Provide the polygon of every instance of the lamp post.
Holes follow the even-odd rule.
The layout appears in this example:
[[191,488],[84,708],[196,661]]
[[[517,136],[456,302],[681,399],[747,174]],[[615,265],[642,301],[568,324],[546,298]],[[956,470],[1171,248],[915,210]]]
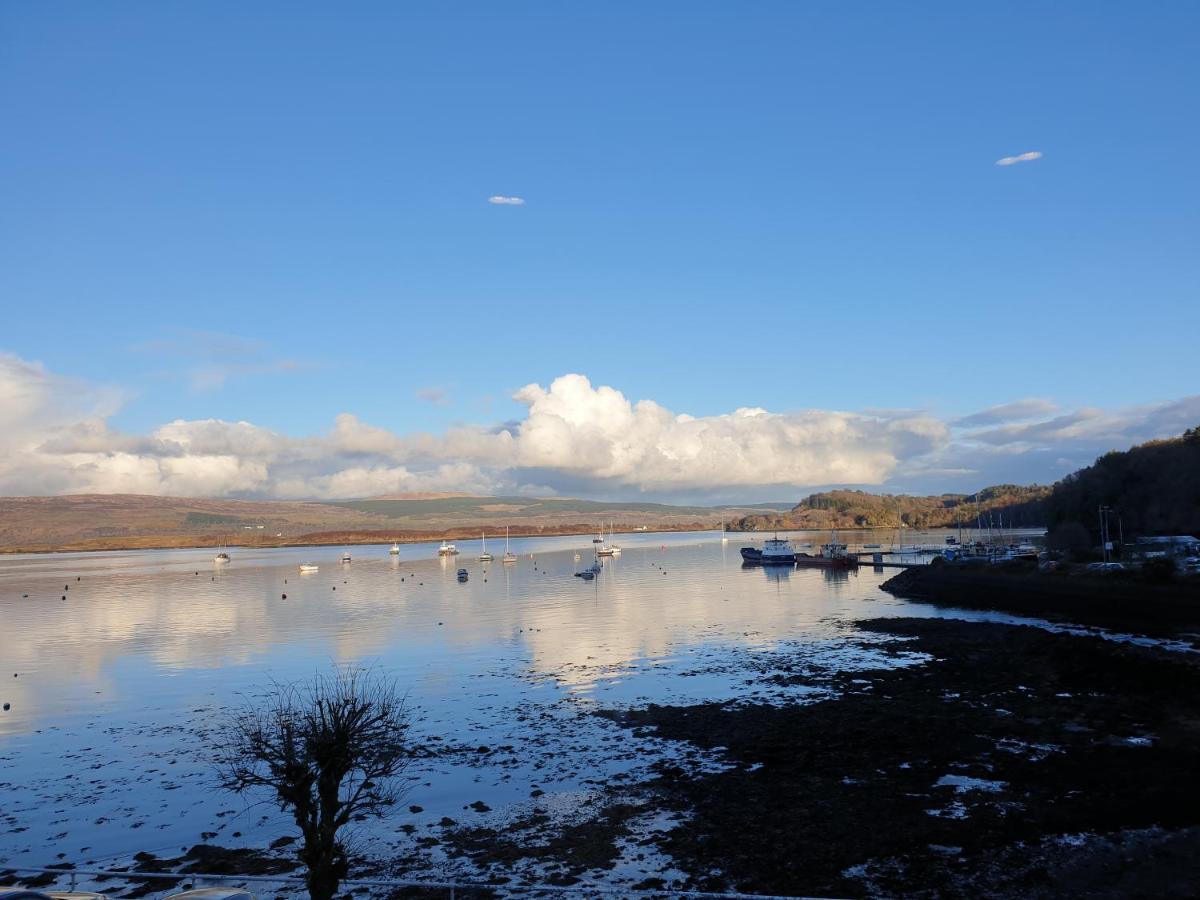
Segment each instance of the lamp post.
[[1108,521],[1108,515],[1111,511],[1111,507],[1104,505],[1099,505],[1098,512],[1100,521],[1101,541],[1102,545],[1104,562],[1107,564],[1110,560],[1110,545]]

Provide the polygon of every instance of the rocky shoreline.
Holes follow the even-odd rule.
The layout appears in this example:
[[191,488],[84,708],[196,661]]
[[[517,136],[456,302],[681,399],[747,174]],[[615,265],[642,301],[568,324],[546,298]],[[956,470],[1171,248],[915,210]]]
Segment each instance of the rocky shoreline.
[[896,636],[898,650],[923,652],[932,658],[924,665],[845,676],[837,699],[802,705],[708,704],[603,713],[623,726],[722,752],[730,765],[724,771],[699,773],[668,765],[641,788],[647,800],[686,817],[660,843],[699,888],[833,896],[1191,896],[1200,880],[1200,789],[1200,661],[1189,655],[1012,625],[928,619],[879,619],[858,623],[862,629]]

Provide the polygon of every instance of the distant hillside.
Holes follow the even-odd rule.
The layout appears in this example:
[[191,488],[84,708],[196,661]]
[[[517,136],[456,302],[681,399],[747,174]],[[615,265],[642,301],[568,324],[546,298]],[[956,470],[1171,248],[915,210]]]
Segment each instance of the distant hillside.
[[875,494],[857,490],[834,490],[810,495],[785,513],[739,517],[730,524],[734,530],[758,530],[770,528],[788,528],[807,529],[894,527],[901,523],[914,528],[953,527],[959,525],[974,525],[981,516],[996,521],[1002,516],[1004,525],[1031,526],[1043,524],[1045,515],[1041,505],[1052,489],[1048,487],[1004,484],[986,488],[974,494],[945,494],[934,496],[918,496]]
[[639,527],[655,531],[717,527],[720,521],[750,512],[754,507],[709,507],[638,503],[606,503],[565,498],[481,497],[459,494],[413,495],[340,502],[217,500],[133,495],[81,495],[50,497],[0,497],[0,552],[206,546],[218,544],[266,546],[347,541],[431,540],[511,526],[513,534],[584,533],[610,522],[617,530]]
[[232,543],[267,543],[318,530],[377,528],[385,523],[378,516],[315,502],[222,500],[134,495],[110,495],[95,494],[40,497],[0,497],[0,551],[9,552],[60,549],[96,549],[209,545],[222,540]]
[[1098,508],[1102,505],[1112,507],[1114,534],[1118,516],[1127,540],[1138,534],[1200,534],[1200,428],[1192,428],[1177,438],[1149,442],[1124,451],[1114,451],[1100,457],[1090,466],[1068,476],[1056,484],[1046,503],[1047,524],[1052,527],[1071,522],[1081,523],[1094,534],[1098,533]]
[[[513,496],[475,496],[456,494],[432,498],[410,497],[388,497],[342,501],[331,504],[349,510],[385,517],[400,525],[425,528],[440,524],[446,527],[456,527],[469,522],[494,525],[535,520],[548,524],[566,524],[583,520],[595,525],[605,522],[630,525],[670,524],[697,520],[718,523],[721,519],[764,508],[760,505],[734,507],[684,506],[647,502],[597,501],[558,497],[540,498]],[[787,505],[765,507],[783,511]]]

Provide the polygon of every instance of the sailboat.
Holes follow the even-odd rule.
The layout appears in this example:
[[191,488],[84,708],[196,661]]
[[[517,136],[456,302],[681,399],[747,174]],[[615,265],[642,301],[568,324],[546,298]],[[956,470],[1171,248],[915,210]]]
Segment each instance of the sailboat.
[[505,551],[502,557],[502,563],[514,563],[517,561],[518,557],[509,550],[509,529],[506,525],[506,534]]
[[227,563],[231,560],[229,555],[226,551],[225,540],[222,536],[219,546],[219,552],[215,555],[214,560],[215,563]]
[[725,524],[722,520],[721,527],[721,541],[723,544],[728,542],[729,539],[725,529]]
[[[604,542],[604,531],[602,525],[600,531],[600,542],[601,546],[596,550],[598,556],[614,556],[620,554],[621,548],[615,545]],[[611,539],[611,530],[610,537]]]
[[484,562],[489,562],[493,560],[492,554],[488,553],[486,549],[486,532],[481,530],[481,552],[478,558],[479,561]]

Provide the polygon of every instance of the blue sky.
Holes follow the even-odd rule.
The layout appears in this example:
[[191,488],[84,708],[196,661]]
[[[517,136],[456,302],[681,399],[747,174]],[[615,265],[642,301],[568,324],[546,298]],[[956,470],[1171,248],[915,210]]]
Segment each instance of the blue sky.
[[[530,408],[512,393],[574,372],[677,413],[708,418],[755,406],[783,415],[800,410],[919,410],[945,422],[1021,398],[1046,398],[1068,413],[1084,407],[1114,411],[1181,400],[1200,386],[1200,169],[1200,8],[1193,4],[617,4],[36,4],[0,6],[0,293],[6,308],[0,350],[108,400],[75,414],[123,435],[149,435],[173,419],[241,421],[291,437],[327,433],[340,413],[398,435],[523,420]],[[1075,460],[1048,443],[1022,447],[1029,479],[1054,475],[1046,459]],[[666,490],[626,479],[596,489]],[[996,160],[1033,150],[1042,158],[1000,167]],[[521,206],[488,203],[493,194],[524,198]]]

